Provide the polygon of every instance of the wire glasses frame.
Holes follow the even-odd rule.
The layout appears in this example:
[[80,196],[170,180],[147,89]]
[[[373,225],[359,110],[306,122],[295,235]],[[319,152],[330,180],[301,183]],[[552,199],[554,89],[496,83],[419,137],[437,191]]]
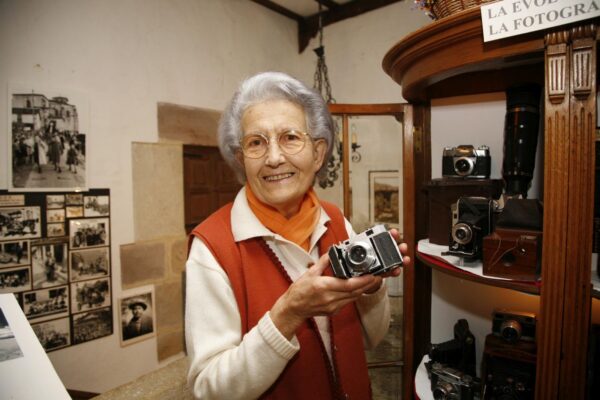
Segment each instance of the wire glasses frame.
[[[288,155],[294,155],[303,150],[307,142],[313,138],[308,133],[297,130],[287,130],[277,133],[276,138],[277,143],[282,152]],[[263,133],[257,133],[253,134],[247,135],[240,140],[240,144],[244,156],[254,159],[263,157],[267,152],[272,139]]]

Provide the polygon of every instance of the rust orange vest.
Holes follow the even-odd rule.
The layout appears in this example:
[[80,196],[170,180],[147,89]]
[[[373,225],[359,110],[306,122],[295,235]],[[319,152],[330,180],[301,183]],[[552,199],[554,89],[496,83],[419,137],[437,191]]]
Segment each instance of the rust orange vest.
[[[275,383],[262,395],[260,399],[294,400],[349,399],[363,400],[372,398],[362,339],[362,331],[358,311],[352,302],[330,318],[332,358],[336,368],[332,367],[314,319],[309,319],[295,332],[300,344],[300,350],[290,361]],[[190,246],[194,236],[199,237],[209,248],[230,279],[241,317],[243,334],[247,333],[273,305],[292,283],[282,264],[262,238],[255,238],[235,243],[231,227],[231,202],[210,216],[193,230],[189,242]],[[319,251],[322,255],[332,245],[347,239],[343,216],[338,208],[332,204],[321,201],[322,206],[330,217],[326,232],[319,242]],[[329,267],[325,273],[331,275]]]

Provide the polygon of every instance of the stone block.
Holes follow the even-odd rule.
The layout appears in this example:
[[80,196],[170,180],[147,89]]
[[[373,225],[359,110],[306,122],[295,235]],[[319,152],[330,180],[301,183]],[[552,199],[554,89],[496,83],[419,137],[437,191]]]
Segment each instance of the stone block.
[[157,336],[157,346],[158,360],[161,361],[181,353],[185,351],[185,342],[183,330],[178,331],[163,333],[159,333]]
[[176,329],[183,330],[184,313],[182,284],[181,280],[161,283],[155,285],[156,306],[156,313],[157,327],[159,333],[165,330],[171,330]]
[[218,124],[221,114],[219,111],[159,102],[157,106],[158,124],[158,129],[159,139],[179,142],[193,145],[214,146],[218,146],[217,137]]
[[171,244],[171,260],[170,265],[172,273],[179,275],[185,270],[185,264],[187,260],[187,245],[188,241],[187,237],[183,237],[179,239],[174,239]]
[[141,285],[152,281],[164,279],[167,265],[166,258],[165,243],[161,241],[152,241],[150,242],[140,242],[122,245],[120,247],[121,273],[121,279],[122,285],[125,289]]

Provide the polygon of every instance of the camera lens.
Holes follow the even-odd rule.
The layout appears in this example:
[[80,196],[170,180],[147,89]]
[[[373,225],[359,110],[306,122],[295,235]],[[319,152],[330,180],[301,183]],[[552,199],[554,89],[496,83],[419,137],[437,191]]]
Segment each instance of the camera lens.
[[345,258],[353,276],[357,276],[369,272],[370,268],[376,261],[372,248],[366,243],[356,242],[346,248],[346,253]]
[[454,163],[455,172],[459,175],[461,176],[465,176],[471,174],[474,168],[474,164],[472,158],[461,157],[457,159],[456,159]]
[[433,389],[433,396],[435,400],[440,400],[453,399],[457,393],[455,389],[454,385],[448,382],[441,382]]
[[367,255],[367,251],[364,247],[360,246],[354,246],[350,249],[349,254],[349,256],[351,260],[355,263],[359,264],[363,262],[366,259]]
[[521,336],[521,327],[520,323],[514,320],[506,320],[508,321],[503,321],[500,327],[500,331],[503,339],[508,342],[513,343],[519,340]]
[[463,223],[459,223],[454,225],[452,229],[452,237],[454,241],[462,245],[467,244],[472,240],[473,234],[471,227],[467,224]]

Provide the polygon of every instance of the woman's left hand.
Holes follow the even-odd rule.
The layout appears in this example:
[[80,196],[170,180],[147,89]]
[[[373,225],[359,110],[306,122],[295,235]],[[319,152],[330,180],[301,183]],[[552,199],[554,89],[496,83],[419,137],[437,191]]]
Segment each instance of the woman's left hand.
[[[406,243],[400,243],[398,246],[401,254],[403,255],[403,263],[402,266],[393,269],[383,274],[376,276],[377,279],[373,282],[370,288],[365,291],[366,294],[371,294],[376,292],[380,288],[385,277],[395,277],[400,276],[402,271],[402,267],[410,265],[411,261],[410,257],[404,255],[408,251],[408,247]],[[397,243],[400,239],[399,233],[396,229],[391,229],[389,232]]]

